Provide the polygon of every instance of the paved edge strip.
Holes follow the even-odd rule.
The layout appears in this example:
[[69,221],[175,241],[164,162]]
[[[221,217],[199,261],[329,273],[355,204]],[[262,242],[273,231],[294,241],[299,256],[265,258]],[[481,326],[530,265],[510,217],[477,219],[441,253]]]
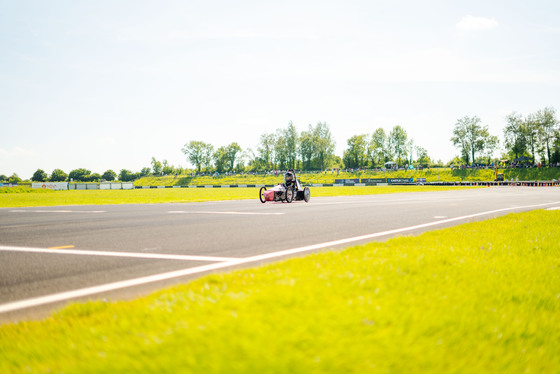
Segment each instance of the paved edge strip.
[[177,210],[175,211],[168,211],[169,214],[204,214],[227,215],[283,215],[286,213],[280,212],[246,212],[224,211],[193,211]]
[[125,288],[201,273],[269,259],[331,247],[389,235],[412,231],[420,229],[492,214],[521,209],[534,209],[551,205],[560,204],[560,201],[547,203],[504,208],[421,224],[402,228],[359,236],[312,245],[243,258],[232,261],[218,263],[148,276],[70,291],[12,302],[0,305],[0,313],[9,312],[72,299]]
[[40,209],[12,209],[8,212],[15,213],[76,213],[93,214],[106,213],[106,211],[100,210],[93,210],[89,211],[85,210],[60,210]]
[[120,252],[108,251],[82,250],[76,249],[50,248],[48,249],[42,248],[5,246],[0,246],[0,251],[19,252],[38,253],[64,255],[78,255],[93,256],[116,257],[122,257],[148,259],[174,260],[191,261],[225,262],[240,260],[238,258],[222,257],[185,255],[161,254],[155,253]]

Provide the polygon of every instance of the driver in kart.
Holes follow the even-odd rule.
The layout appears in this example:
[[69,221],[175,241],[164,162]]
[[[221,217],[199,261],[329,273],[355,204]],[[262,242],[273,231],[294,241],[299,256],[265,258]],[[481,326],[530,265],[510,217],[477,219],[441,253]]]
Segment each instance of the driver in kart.
[[[293,182],[294,184],[296,181],[295,171],[292,168],[285,173],[285,183],[286,187],[291,187]],[[297,188],[297,185],[296,186]]]

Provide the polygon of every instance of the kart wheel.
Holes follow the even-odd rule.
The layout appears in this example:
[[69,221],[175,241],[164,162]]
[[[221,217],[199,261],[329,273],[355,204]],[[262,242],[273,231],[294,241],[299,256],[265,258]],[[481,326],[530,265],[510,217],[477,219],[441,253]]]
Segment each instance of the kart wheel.
[[267,190],[265,186],[261,187],[259,194],[259,198],[261,202],[261,203],[265,203],[266,200],[265,199],[264,192]]
[[303,192],[304,198],[304,200],[306,203],[309,202],[311,195],[310,196],[310,191],[309,187],[305,187]]
[[294,196],[294,192],[292,188],[288,188],[286,191],[286,201],[287,203],[291,203],[293,200]]

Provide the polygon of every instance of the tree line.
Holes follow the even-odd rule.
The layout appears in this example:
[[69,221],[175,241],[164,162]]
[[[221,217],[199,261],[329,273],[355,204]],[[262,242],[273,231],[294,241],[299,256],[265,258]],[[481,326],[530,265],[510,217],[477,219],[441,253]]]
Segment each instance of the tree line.
[[382,128],[378,128],[371,134],[365,134],[355,135],[347,140],[347,147],[343,154],[343,163],[346,168],[381,168],[388,162],[394,162],[398,165],[430,165],[432,162],[426,149],[420,146],[414,145],[414,139],[409,137],[405,129],[401,126],[397,125],[391,129],[388,133]]
[[[378,128],[370,134],[354,135],[348,139],[342,158],[334,154],[335,142],[327,124],[321,121],[315,126],[309,125],[307,130],[299,133],[291,121],[287,127],[278,129],[274,132],[261,135],[256,151],[251,149],[243,150],[236,142],[216,149],[210,144],[199,141],[190,141],[182,149],[188,160],[195,168],[197,172],[231,172],[297,169],[309,171],[331,168],[379,168],[391,161],[400,166],[410,165],[443,166],[440,160],[436,163],[429,157],[428,152],[424,147],[415,144],[401,125],[394,126],[388,133],[382,128]],[[515,112],[505,117],[506,125],[504,129],[503,153],[498,160],[494,155],[501,145],[498,136],[491,134],[487,125],[483,125],[480,118],[466,116],[457,120],[452,132],[451,142],[461,153],[447,164],[487,164],[496,163],[500,160],[518,161],[523,158],[534,161],[539,157],[543,164],[555,164],[560,162],[560,129],[554,108],[547,107],[525,117]]]
[[[402,126],[394,126],[388,133],[382,128],[378,128],[370,134],[355,135],[346,140],[347,146],[341,158],[335,154],[335,142],[327,122],[318,122],[314,127],[310,124],[306,130],[298,132],[293,123],[289,122],[288,126],[261,135],[256,149],[244,149],[236,142],[216,148],[211,144],[200,141],[189,141],[181,150],[197,173],[257,172],[292,169],[310,171],[331,168],[380,168],[391,160],[399,165],[435,165],[425,148],[416,145]],[[543,164],[560,164],[560,128],[555,109],[550,106],[524,116],[514,111],[505,117],[506,124],[503,130],[503,153],[499,159],[493,158],[500,145],[499,137],[491,134],[478,116],[460,118],[455,123],[450,140],[461,154],[447,164],[488,164],[506,159],[510,161],[527,160],[534,163],[538,158]],[[93,182],[118,180],[131,181],[150,175],[154,176],[180,174],[191,170],[171,165],[165,160],[159,161],[152,157],[151,168],[146,167],[137,173],[123,168],[119,174],[110,169],[99,175],[83,168],[73,170],[68,174],[57,168],[49,175],[40,168],[34,174],[31,181],[60,181]],[[22,181],[15,173],[9,177],[0,174],[0,181],[17,183]],[[439,160],[438,165],[443,165]]]
[[417,161],[426,164],[430,162],[426,149],[414,145],[413,139],[408,137],[407,133],[403,127],[397,125],[387,134],[383,128],[379,128],[371,134],[364,134],[352,136],[347,142],[348,147],[345,151],[342,158],[335,155],[335,149],[336,143],[326,122],[318,122],[315,126],[309,125],[306,130],[299,133],[291,121],[286,128],[279,128],[274,132],[262,134],[255,152],[251,149],[244,150],[236,143],[215,149],[213,145],[200,141],[189,141],[182,149],[188,160],[195,168],[198,173],[205,172],[239,172],[243,171],[256,172],[275,170],[297,169],[306,171],[317,170],[324,170],[328,168],[351,168],[382,167],[386,162],[395,160],[398,164],[412,163],[414,153]]
[[319,170],[325,169],[337,161],[335,154],[335,143],[328,125],[321,121],[315,126],[309,125],[307,130],[299,133],[291,121],[286,128],[277,129],[275,132],[262,134],[259,141],[256,151],[249,149],[243,150],[236,142],[215,149],[213,145],[200,141],[191,141],[184,146],[182,150],[190,164],[194,166],[197,172],[216,172],[220,173],[229,172],[280,170],[292,169]]
[[[527,161],[534,163],[538,158],[542,164],[555,164],[560,162],[560,129],[555,109],[550,106],[524,117],[515,111],[505,117],[506,125],[503,130],[504,137],[503,141],[504,151],[500,159],[516,162]],[[500,146],[498,137],[490,134],[487,126],[483,126],[477,116],[471,117],[467,116],[456,121],[451,140],[461,153],[461,159],[467,164],[475,162],[490,162],[496,149]]]
[[516,158],[527,157],[536,160],[537,154],[543,163],[556,163],[560,162],[560,129],[555,109],[550,106],[524,117],[521,114],[514,112],[506,116],[506,125],[504,129],[504,143],[509,156]]
[[[139,172],[133,172],[127,169],[121,169],[118,174],[111,169],[107,170],[102,174],[97,173],[93,173],[89,170],[84,168],[75,169],[67,173],[60,169],[54,169],[50,175],[42,169],[37,169],[31,178],[31,182],[101,182],[105,181],[109,182],[114,181],[129,182],[147,176],[156,176],[176,174],[181,174],[187,170],[181,167],[176,167],[169,164],[167,160],[159,161],[152,156],[151,167],[145,167]],[[4,175],[0,175],[0,181],[5,181],[9,183],[19,183],[23,181],[15,172],[12,176],[8,177]]]

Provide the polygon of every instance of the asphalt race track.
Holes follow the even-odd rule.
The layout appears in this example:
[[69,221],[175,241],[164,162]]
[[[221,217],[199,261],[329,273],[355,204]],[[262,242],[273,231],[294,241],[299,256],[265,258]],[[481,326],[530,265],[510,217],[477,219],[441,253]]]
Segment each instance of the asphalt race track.
[[72,300],[103,299],[126,299],[212,272],[250,266],[291,256],[389,238],[398,235],[409,235],[468,222],[482,220],[510,213],[538,209],[560,209],[560,188],[546,187],[497,187],[483,189],[382,195],[314,198],[307,204],[303,202],[260,204],[257,189],[254,200],[179,204],[78,206],[30,208],[0,208],[0,322],[42,317]]

